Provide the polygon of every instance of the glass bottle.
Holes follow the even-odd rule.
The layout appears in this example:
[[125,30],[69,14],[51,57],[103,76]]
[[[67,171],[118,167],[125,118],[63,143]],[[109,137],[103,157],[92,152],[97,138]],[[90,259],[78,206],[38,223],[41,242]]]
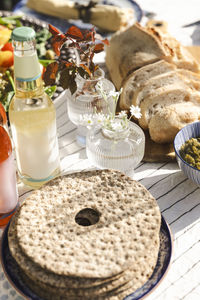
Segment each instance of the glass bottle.
[[16,209],[18,202],[18,197],[16,179],[16,170],[13,156],[12,151],[12,146],[11,141],[9,135],[7,131],[7,119],[6,114],[3,107],[0,102],[0,226],[6,225],[11,217],[14,213]]
[[15,95],[12,100],[9,109],[9,115],[16,156],[18,172],[21,179],[24,183],[33,187],[39,187],[43,184],[56,176],[60,173],[60,164],[56,122],[56,113],[54,105],[52,101],[44,91],[43,82],[41,75],[41,68],[37,57],[35,37],[35,31],[29,27],[18,27],[12,31],[12,37],[14,49],[14,67],[15,89]]

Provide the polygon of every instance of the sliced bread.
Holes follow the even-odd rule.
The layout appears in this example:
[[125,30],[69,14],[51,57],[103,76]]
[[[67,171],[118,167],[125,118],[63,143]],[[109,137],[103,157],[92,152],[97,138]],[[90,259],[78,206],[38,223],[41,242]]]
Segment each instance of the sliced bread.
[[124,82],[123,87],[122,93],[120,97],[120,108],[123,109],[129,109],[132,104],[133,104],[133,99],[136,92],[142,87],[146,84],[148,80],[158,75],[167,73],[168,72],[176,70],[175,66],[163,60],[159,61],[145,66],[137,70],[130,74]]
[[159,143],[169,143],[173,142],[175,136],[179,130],[188,124],[196,121],[200,121],[200,106],[194,103],[190,102],[180,102],[182,103],[177,103],[167,106],[166,106],[154,113],[150,120],[148,125],[151,138],[154,142]]
[[156,95],[159,94],[162,89],[170,85],[176,84],[176,85],[180,84],[181,85],[183,81],[183,80],[179,74],[175,71],[165,73],[157,75],[148,80],[145,85],[144,85],[139,89],[135,92],[132,100],[132,104],[136,106],[140,106],[140,105],[145,98],[151,97]]
[[140,106],[141,110],[142,116],[139,120],[139,122],[140,126],[144,129],[148,129],[148,125],[153,115],[162,110],[166,106],[168,106],[175,103],[190,102],[200,105],[200,92],[197,91],[195,92],[191,89],[184,83],[180,83],[177,85],[178,84],[173,84],[156,89],[154,93],[153,93],[151,97],[147,97],[142,101]]
[[134,71],[144,66],[158,61],[163,59],[172,63],[179,68],[187,69],[199,73],[200,71],[199,65],[195,58],[190,54],[188,50],[184,47],[173,37],[168,33],[157,30],[154,28],[142,27],[140,24],[136,23],[124,31],[120,31],[113,35],[110,41],[110,46],[106,50],[106,64],[112,80],[118,90],[121,86],[124,79]]
[[158,87],[159,88],[161,88],[169,85],[172,84],[180,85],[180,88],[183,82],[185,84],[194,91],[200,91],[200,78],[199,74],[186,70],[180,69],[176,69],[176,70],[169,72],[164,73],[157,76],[152,77],[151,79],[147,80],[146,84],[145,84],[138,89],[136,91],[133,96],[132,103],[132,104],[136,106],[140,106],[141,102],[147,97],[151,97],[159,93]]
[[189,82],[198,81],[200,81],[200,74],[194,72],[189,70],[181,69],[176,69],[177,73],[185,77],[184,78],[184,79]]
[[146,28],[141,26],[139,23],[135,23],[135,24],[124,31],[120,31],[113,35],[110,41],[110,46],[106,50],[106,65],[110,74],[111,78],[117,89],[121,87],[122,82],[126,77],[129,74],[135,70],[144,66],[145,65],[164,59],[168,61],[172,61],[172,52],[170,48],[165,43],[161,43],[159,39],[150,31]]

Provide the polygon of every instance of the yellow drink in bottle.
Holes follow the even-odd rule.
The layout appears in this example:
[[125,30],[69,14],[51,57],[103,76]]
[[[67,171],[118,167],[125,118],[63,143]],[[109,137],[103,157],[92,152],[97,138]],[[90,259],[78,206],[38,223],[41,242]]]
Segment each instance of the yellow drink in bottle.
[[40,70],[35,48],[35,41],[34,39],[35,33],[33,29],[28,27],[19,27],[14,30],[12,35],[14,47],[14,65],[15,83],[16,91],[9,108],[9,115],[17,162],[17,166],[20,178],[24,183],[35,187],[39,187],[44,183],[58,175],[60,171],[60,165],[56,123],[56,112],[53,103],[46,93],[44,93]]

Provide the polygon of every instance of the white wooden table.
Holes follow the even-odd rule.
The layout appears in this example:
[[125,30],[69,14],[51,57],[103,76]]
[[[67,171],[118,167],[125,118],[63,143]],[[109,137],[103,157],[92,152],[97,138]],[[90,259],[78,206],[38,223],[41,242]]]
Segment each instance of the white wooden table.
[[[159,286],[146,298],[149,300],[196,300],[200,299],[200,193],[200,189],[188,179],[184,175],[179,169],[177,163],[141,163],[135,171],[134,179],[139,180],[152,194],[156,198],[161,211],[169,225],[173,234],[174,242],[174,248],[171,267]],[[185,1],[177,0],[137,0],[143,10],[157,13],[156,19],[168,21],[169,27],[169,31],[185,45],[200,44],[200,25],[186,28],[182,28],[182,25],[197,21],[200,17],[200,1],[196,0]],[[65,98],[61,96],[55,102],[57,110],[57,121],[60,151],[61,160],[63,172],[70,172],[89,169],[93,168],[88,161],[86,155],[85,150],[76,145],[75,138],[76,127],[68,120]],[[21,300],[22,298],[10,285],[4,275],[0,265],[0,300]],[[20,200],[24,199],[27,195],[27,191],[19,186]],[[144,17],[142,23],[146,21]]]

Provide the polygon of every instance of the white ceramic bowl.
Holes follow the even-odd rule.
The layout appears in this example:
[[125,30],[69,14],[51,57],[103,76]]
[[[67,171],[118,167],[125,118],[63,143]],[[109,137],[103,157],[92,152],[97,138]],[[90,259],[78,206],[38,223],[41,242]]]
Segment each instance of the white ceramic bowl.
[[198,185],[200,185],[200,172],[197,168],[193,167],[183,160],[181,156],[180,155],[179,151],[181,147],[185,142],[191,138],[196,138],[200,137],[200,122],[195,122],[187,125],[179,131],[175,137],[174,142],[174,148],[176,156],[177,161],[180,168],[189,179],[190,179]]

